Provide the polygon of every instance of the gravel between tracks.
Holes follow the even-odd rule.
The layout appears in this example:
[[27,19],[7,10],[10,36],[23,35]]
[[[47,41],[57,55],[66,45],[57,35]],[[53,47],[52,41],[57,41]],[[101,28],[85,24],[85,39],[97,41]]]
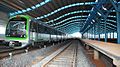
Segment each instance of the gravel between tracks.
[[95,67],[94,64],[91,63],[89,58],[88,57],[85,53],[84,49],[83,48],[80,44],[78,40],[74,40],[68,48],[67,48],[58,55],[47,64],[46,63],[45,67]]
[[88,57],[85,53],[85,51],[81,45],[80,46],[79,42],[75,43],[78,44],[77,57],[77,67],[95,67],[94,63],[93,65],[92,63]]
[[1,59],[0,62],[0,67],[29,67],[33,64],[31,63],[35,61],[37,57],[41,56],[43,58],[40,59],[39,60],[39,61],[43,59],[45,57],[49,55],[49,54],[54,52],[56,50],[62,46],[64,46],[59,44],[57,45],[56,45],[45,48],[40,49],[26,53],[21,54],[13,56],[12,59],[8,58]]

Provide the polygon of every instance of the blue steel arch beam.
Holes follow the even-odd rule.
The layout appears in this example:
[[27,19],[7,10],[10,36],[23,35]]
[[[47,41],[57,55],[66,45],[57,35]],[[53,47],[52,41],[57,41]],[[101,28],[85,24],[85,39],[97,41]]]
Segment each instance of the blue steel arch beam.
[[56,28],[62,27],[71,23],[77,22],[81,23],[81,21],[85,21],[87,19],[74,19],[76,20],[72,20],[60,25],[55,27]]
[[[50,20],[44,23],[52,23],[60,19],[70,15],[73,14],[79,13],[88,12],[88,13],[92,11],[89,10],[78,10],[80,11],[75,11],[67,13],[54,19],[52,20]],[[108,17],[111,17],[116,18],[116,16],[109,15]],[[83,14],[83,16],[84,16],[84,15]]]
[[[109,22],[118,23],[114,20],[107,19],[106,21],[111,21]],[[104,21],[104,19],[100,19],[103,21]]]
[[69,26],[65,28],[61,29],[58,29],[64,31],[62,32],[72,33],[77,32],[81,29],[80,28],[73,25]]
[[79,25],[75,25],[79,23],[75,23],[73,24],[72,24],[59,28],[56,29],[61,30],[63,29],[75,27],[75,28],[79,28],[80,30]]
[[[118,28],[114,25],[107,23],[106,24],[106,26],[110,29],[116,29]],[[106,23],[103,22],[99,23],[104,27],[104,25]]]
[[[70,34],[74,33],[79,31],[79,29],[75,28],[71,29],[69,29],[68,32]],[[73,30],[74,30],[74,31],[73,32]]]
[[67,16],[74,14],[85,12],[90,12],[90,10],[81,10],[79,11],[75,11],[67,13],[54,19],[46,22],[44,23],[51,23],[56,21]]
[[81,27],[77,24],[80,24],[76,22],[77,23],[74,23],[67,25],[63,27],[57,28],[58,30],[66,28],[73,26],[76,27]]
[[47,14],[39,17],[34,18],[36,19],[40,19],[45,18],[54,14],[60,11],[71,7],[77,6],[81,6],[85,5],[83,6],[88,5],[94,5],[98,2],[85,2],[83,3],[76,3],[65,6],[53,11],[53,12]]
[[[92,25],[90,25],[81,33],[84,33],[93,27],[93,23]],[[108,26],[107,26],[110,30],[110,28],[113,29],[112,27]]]
[[106,17],[106,15],[107,17],[110,12],[111,11],[108,11],[113,9],[113,7],[109,9],[109,10],[102,5],[102,6],[101,10],[100,7],[98,10],[97,6],[94,6],[94,9],[96,9],[99,16],[103,17],[105,20]]
[[110,1],[114,7],[116,11],[116,12],[120,12],[120,10],[118,8],[118,4],[120,4],[120,2],[118,2],[115,0],[110,0]]
[[[80,31],[80,27],[77,23],[75,24],[76,23],[68,25],[67,25],[63,27],[59,28],[56,29],[59,30],[60,30],[64,32],[63,30],[64,30],[66,31],[70,29],[77,28],[74,30],[78,30],[75,32],[79,32]],[[76,26],[76,24],[77,24],[77,25]],[[73,31],[73,30],[72,29],[72,31]]]
[[65,28],[71,25],[73,25],[80,28],[82,25],[81,26],[79,22],[73,22],[75,23],[71,23],[67,25],[57,28],[55,29],[60,29]]
[[84,33],[86,29],[90,26],[92,19],[95,17],[96,13],[95,14],[96,9],[94,12],[94,7],[91,11],[91,13],[89,14],[87,19],[86,20],[84,25],[83,26],[83,27],[80,32],[83,32]]
[[[81,33],[84,33],[93,27],[93,23],[92,25],[90,25]],[[115,29],[109,26],[107,26],[107,28],[112,29],[114,29],[115,31]],[[102,25],[102,27],[103,27],[103,26]],[[102,30],[101,29],[101,31],[102,31]]]
[[[117,26],[110,23],[105,23],[108,25],[115,27],[117,27]],[[100,22],[103,24],[104,24],[104,22]]]
[[[56,26],[61,24],[69,20],[80,18],[84,17],[88,17],[84,15],[85,16],[76,16],[70,17],[66,19],[56,23],[49,25],[52,26]],[[110,17],[112,17],[111,15]]]
[[[86,23],[82,28],[80,32],[83,32],[90,23],[92,20],[93,19],[97,18],[96,17],[96,15],[98,11],[93,7],[90,14],[89,15],[86,21],[85,20]],[[97,3],[95,7],[97,7],[97,9],[100,9],[102,6],[103,5],[108,1],[106,0],[99,0],[98,5]]]
[[[92,26],[90,22],[90,27],[86,28],[83,33],[89,29],[92,28],[93,24]],[[116,23],[116,21],[108,19],[105,20],[108,21]],[[106,23],[112,26],[116,27],[116,26],[110,23]],[[100,20],[105,21],[103,19]],[[102,23],[104,23],[103,21]],[[111,15],[111,17],[112,17],[112,16]]]
[[[105,27],[108,29],[106,29],[109,34],[109,32],[117,31],[115,30],[117,29],[112,29],[108,27]],[[104,30],[105,28],[102,26],[100,26],[101,29],[100,34],[104,34]]]
[[[74,19],[76,20],[72,20],[61,25],[54,27],[56,28],[64,25],[72,22],[77,21],[86,20],[84,19]],[[116,21],[108,19],[107,21],[113,22],[116,23]],[[110,17],[112,17],[111,15]],[[109,24],[110,24],[110,23],[109,22]]]
[[55,26],[60,24],[69,20],[75,19],[83,17],[87,17],[85,16],[75,16],[68,18],[59,22],[49,26]]
[[[116,21],[108,19],[106,20],[112,22],[116,23]],[[55,27],[57,27],[61,26],[65,24],[70,23],[68,22],[63,24],[62,24],[58,26]],[[115,16],[108,15],[110,16],[107,17],[114,17],[115,19]],[[80,19],[83,20],[85,19]],[[87,19],[87,16],[86,17]],[[52,22],[53,22],[53,21],[52,20]],[[58,21],[58,23],[59,23],[59,22]],[[53,25],[54,25],[54,24],[53,23]]]
[[[110,23],[109,22],[109,24],[110,24]],[[89,28],[88,27],[88,29],[89,29]]]
[[[76,11],[67,13],[54,19],[52,20],[50,20],[44,23],[52,23],[60,19],[73,14],[79,13],[88,12],[89,14],[90,10],[79,10],[81,11]],[[111,17],[116,18],[116,16],[109,15],[108,17]],[[83,16],[84,16],[84,15],[83,14]]]
[[[105,25],[108,27],[106,28],[113,29],[118,29],[115,27],[109,25],[109,24]],[[104,28],[104,23],[100,23],[101,27],[103,26]]]
[[[115,20],[107,19],[106,19],[107,24],[111,26],[118,27],[116,26],[117,22]],[[98,19],[102,21],[100,22],[99,22],[96,18],[97,23],[106,23],[104,21],[104,19]],[[110,17],[114,17],[116,16],[112,16]]]
[[74,33],[80,31],[80,30],[77,26],[76,28],[74,27],[70,28],[67,28],[70,30],[67,30],[71,32],[69,33]]
[[34,10],[46,4],[51,1],[53,0],[44,0],[44,1],[37,4],[28,8],[21,10],[15,11],[17,12],[10,13],[10,16],[14,16],[15,15],[20,14]]
[[[108,23],[107,21],[107,29],[108,27],[110,31],[110,28],[112,30],[116,30],[116,28],[117,26],[113,24],[111,24],[113,23],[116,23],[116,21],[108,19],[107,18]],[[104,20],[102,18],[101,21],[97,21],[98,24],[99,22],[101,26],[101,23],[104,28]],[[99,18],[99,20],[100,20],[100,19]],[[111,23],[110,22],[111,22],[113,22]],[[114,27],[114,28],[113,29],[113,27]],[[88,29],[89,29],[89,28],[88,27]]]

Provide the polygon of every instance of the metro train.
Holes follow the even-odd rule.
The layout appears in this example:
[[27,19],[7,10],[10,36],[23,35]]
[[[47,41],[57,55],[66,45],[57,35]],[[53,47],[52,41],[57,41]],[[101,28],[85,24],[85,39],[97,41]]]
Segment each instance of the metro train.
[[40,45],[38,46],[42,46],[45,44],[43,43],[50,42],[55,42],[60,40],[67,39],[69,37],[70,39],[70,36],[60,31],[56,30],[53,28],[52,28],[46,24],[40,21],[31,19],[31,17],[27,15],[18,15],[10,18],[6,27],[6,31],[5,36],[8,42],[9,42],[9,46],[14,48],[15,49],[22,48],[27,46],[32,45],[34,46],[36,42],[37,43],[38,42],[42,44]]

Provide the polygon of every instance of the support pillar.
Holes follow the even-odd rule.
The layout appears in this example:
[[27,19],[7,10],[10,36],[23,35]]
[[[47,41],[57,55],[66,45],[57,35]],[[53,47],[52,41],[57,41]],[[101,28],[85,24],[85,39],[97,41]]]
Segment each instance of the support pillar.
[[93,29],[94,33],[93,31],[94,37],[94,41],[95,39],[95,33],[96,29],[95,31],[95,25],[94,25]]
[[90,29],[91,35],[91,40],[92,38],[92,28]]
[[83,40],[83,33],[81,37]]
[[89,38],[89,30],[88,32],[88,40]]
[[107,24],[107,22],[105,22],[105,42],[107,42],[108,35],[107,32],[107,28],[106,30],[107,26],[106,28]]
[[105,36],[105,42],[107,42],[108,35],[106,31]]
[[87,33],[87,40],[88,38],[88,31]]
[[93,38],[94,41],[94,28],[92,28]]
[[100,34],[99,32],[98,41],[100,41]]
[[87,45],[86,44],[86,49],[89,50],[89,46]]
[[[117,16],[117,43],[120,44],[120,12],[116,12]],[[118,8],[120,8],[120,5],[118,5]]]
[[113,58],[113,63],[116,67],[120,67],[120,60],[114,59]]
[[94,59],[97,60],[99,59],[99,52],[96,50],[94,50]]
[[98,27],[97,29],[98,31],[97,30],[98,34],[98,41],[100,41],[100,22],[98,22],[97,27]]
[[111,31],[110,33],[110,40],[111,38]]
[[114,30],[113,32],[113,40],[114,38]]

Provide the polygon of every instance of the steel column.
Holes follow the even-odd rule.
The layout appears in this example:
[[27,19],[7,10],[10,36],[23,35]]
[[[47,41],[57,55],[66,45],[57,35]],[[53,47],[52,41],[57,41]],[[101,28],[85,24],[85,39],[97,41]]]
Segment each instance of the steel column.
[[83,34],[81,34],[81,38],[83,39]]
[[98,33],[99,37],[98,35],[98,41],[100,41],[100,25],[99,27],[100,23],[98,23]]
[[100,41],[100,34],[99,32],[98,41]]
[[110,33],[110,40],[111,38],[111,31]]
[[94,39],[95,41],[95,33],[96,29],[95,31],[95,25],[93,25],[93,29]]
[[87,40],[88,38],[88,30],[87,32]]
[[[120,44],[120,12],[117,12],[117,43]],[[120,7],[120,6],[119,5],[119,7]]]
[[113,32],[113,40],[114,38],[114,30]]
[[93,29],[94,25],[92,28],[92,34],[93,34],[92,38],[94,39],[94,27]]
[[108,26],[106,26],[107,22],[105,22],[105,42],[107,42],[107,40],[108,36],[106,27]]
[[89,29],[88,31],[88,40],[89,38]]

